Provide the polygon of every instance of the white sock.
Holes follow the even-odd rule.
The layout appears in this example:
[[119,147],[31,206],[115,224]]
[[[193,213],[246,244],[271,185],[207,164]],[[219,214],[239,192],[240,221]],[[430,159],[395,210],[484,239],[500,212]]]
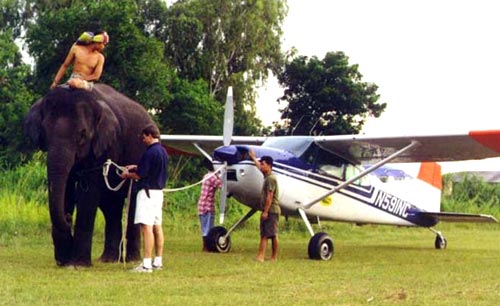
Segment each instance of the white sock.
[[156,266],[162,266],[162,256],[156,256],[154,259],[153,265]]
[[151,262],[152,262],[151,258],[144,258],[143,261],[143,266],[146,268],[152,268],[152,266]]

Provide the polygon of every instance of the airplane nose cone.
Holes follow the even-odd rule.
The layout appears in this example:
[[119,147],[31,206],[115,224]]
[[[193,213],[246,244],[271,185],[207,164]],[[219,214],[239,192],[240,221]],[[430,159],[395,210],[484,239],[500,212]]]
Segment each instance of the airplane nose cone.
[[223,146],[216,148],[213,154],[215,160],[222,162],[226,162],[230,165],[235,164],[239,162],[244,159],[245,159],[245,155],[248,151],[249,150],[240,147],[232,146]]

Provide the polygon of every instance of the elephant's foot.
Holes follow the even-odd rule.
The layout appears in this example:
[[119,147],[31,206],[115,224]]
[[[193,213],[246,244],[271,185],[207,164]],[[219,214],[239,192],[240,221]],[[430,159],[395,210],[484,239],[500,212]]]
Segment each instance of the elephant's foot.
[[105,263],[109,263],[118,262],[118,255],[111,255],[103,253],[99,259],[99,261]]
[[59,267],[65,267],[72,266],[71,262],[69,261],[64,261],[56,260],[56,265]]
[[127,254],[126,259],[127,262],[136,261],[138,261],[142,259],[140,253],[141,252],[134,252],[131,254]]
[[77,262],[73,261],[64,263],[57,261],[56,263],[58,267],[63,268],[70,270],[75,270],[79,267],[90,267],[92,263],[88,262]]
[[91,267],[92,265],[91,261],[83,260],[76,260],[71,262],[71,265],[75,266],[75,268],[78,267]]

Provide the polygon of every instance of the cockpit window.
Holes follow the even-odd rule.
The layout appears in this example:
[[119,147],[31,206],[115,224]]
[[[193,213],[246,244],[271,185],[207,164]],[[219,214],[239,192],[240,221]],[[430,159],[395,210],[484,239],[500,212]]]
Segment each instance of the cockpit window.
[[346,161],[335,155],[318,147],[316,159],[316,168],[320,174],[324,174],[338,178],[343,179],[344,177],[344,173]]
[[[352,164],[347,164],[345,174],[345,180],[348,180],[356,176],[361,173],[364,170]],[[366,186],[370,185],[369,177],[368,176],[364,176],[359,179],[353,182],[353,184],[357,185]]]
[[[340,157],[317,146],[316,162],[315,162],[318,173],[329,176],[344,180],[345,181],[350,179],[356,176],[361,173],[364,169],[359,168],[355,165]],[[369,179],[365,176],[353,182],[353,184],[360,185],[369,185]]]

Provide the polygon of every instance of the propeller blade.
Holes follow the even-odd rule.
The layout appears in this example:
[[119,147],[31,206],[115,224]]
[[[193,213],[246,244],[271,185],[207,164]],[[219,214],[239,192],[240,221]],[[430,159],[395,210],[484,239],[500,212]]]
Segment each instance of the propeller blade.
[[222,185],[220,195],[219,213],[220,215],[219,223],[222,224],[224,223],[225,212],[227,196],[227,174],[226,169],[227,163],[225,162],[223,167],[225,168],[221,171],[221,177]]
[[228,88],[224,117],[223,138],[223,142],[224,146],[226,146],[230,144],[232,138],[233,128],[233,114],[234,112],[233,107],[234,109],[233,102],[233,89],[230,85]]
[[[232,137],[233,129],[234,117],[233,92],[233,88],[229,85],[228,89],[226,102],[224,115],[223,138],[223,142],[224,146],[230,145]],[[220,203],[219,207],[220,217],[219,222],[223,225],[225,215],[225,211],[227,198],[227,162],[224,162],[224,168],[221,173],[222,185],[220,195]]]

